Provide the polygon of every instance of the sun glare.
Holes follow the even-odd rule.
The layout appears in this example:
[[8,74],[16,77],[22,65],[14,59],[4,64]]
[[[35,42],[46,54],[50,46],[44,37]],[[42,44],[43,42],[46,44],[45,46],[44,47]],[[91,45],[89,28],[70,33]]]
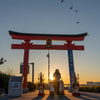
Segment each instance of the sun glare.
[[53,80],[54,80],[54,79],[53,75],[50,75],[50,79]]

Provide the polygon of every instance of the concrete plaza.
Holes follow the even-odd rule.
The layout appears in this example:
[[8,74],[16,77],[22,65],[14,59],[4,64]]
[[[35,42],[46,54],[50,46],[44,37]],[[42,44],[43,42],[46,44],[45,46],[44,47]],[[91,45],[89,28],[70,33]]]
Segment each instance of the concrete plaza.
[[1,95],[0,100],[100,100],[100,93],[96,93],[84,92],[80,92],[81,96],[80,97],[76,97],[72,96],[73,95],[66,90],[65,91],[65,95],[55,96],[51,96],[49,95],[49,91],[47,90],[45,90],[45,96],[44,97],[42,96],[38,96],[38,90],[34,91],[36,92],[30,92],[25,94],[24,93],[22,97],[14,97],[2,96]]

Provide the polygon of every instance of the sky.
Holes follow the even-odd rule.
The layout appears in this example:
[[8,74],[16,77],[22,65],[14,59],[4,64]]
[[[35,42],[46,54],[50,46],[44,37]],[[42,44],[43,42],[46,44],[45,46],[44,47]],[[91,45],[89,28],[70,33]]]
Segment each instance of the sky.
[[[84,51],[81,51],[77,50],[73,51],[74,62],[75,74],[79,74],[79,78],[80,84],[84,84],[88,81],[100,82],[100,52],[100,38],[99,40],[100,34],[100,0],[65,0],[61,4],[61,0],[0,0],[0,58],[2,57],[6,60],[8,61],[1,65],[0,64],[0,69],[1,71],[6,73],[8,70],[8,68],[12,69],[16,76],[21,76],[20,71],[20,63],[23,62],[24,50],[12,49],[11,48],[11,44],[22,44],[20,43],[25,41],[21,40],[18,40],[12,39],[10,35],[9,34],[9,30],[17,32],[27,33],[54,34],[79,34],[87,32],[88,36],[85,37],[84,41],[72,41],[77,45],[84,45]],[[70,79],[69,75],[68,56],[68,51],[66,50],[50,50],[50,75],[52,76],[55,71],[55,69],[59,69],[59,70],[61,74],[61,79],[63,79],[64,83],[65,84],[69,84]],[[48,57],[47,59],[48,50],[30,50],[29,55],[29,63],[35,62],[34,63],[34,73],[35,77],[34,81],[38,83],[38,73],[42,72],[44,74],[45,82],[47,82],[48,78]],[[53,41],[52,45],[53,44],[62,45],[67,42],[65,41]],[[35,44],[46,44],[46,42],[44,41],[40,41],[32,40],[31,42]],[[32,68],[30,64],[30,73],[28,76],[28,81],[32,81]],[[73,9],[69,10],[72,5]],[[78,12],[77,13],[74,11],[78,10]],[[77,21],[79,21],[78,25]]]

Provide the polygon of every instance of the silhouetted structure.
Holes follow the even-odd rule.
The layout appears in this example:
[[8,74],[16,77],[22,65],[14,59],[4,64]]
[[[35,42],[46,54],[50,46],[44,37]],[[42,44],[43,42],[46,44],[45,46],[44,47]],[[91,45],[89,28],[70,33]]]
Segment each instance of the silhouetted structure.
[[57,93],[58,95],[59,93],[60,81],[61,75],[58,68],[57,70],[56,68],[54,75],[53,73],[54,81],[54,89]]

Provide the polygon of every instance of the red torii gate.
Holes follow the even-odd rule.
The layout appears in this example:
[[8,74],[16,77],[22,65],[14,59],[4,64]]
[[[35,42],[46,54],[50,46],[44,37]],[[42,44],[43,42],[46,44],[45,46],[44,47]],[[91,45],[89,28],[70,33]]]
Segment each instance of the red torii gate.
[[[23,33],[11,31],[9,31],[10,36],[11,34],[12,39],[18,39],[26,41],[24,42],[26,43],[18,44],[12,44],[11,48],[14,49],[24,49],[24,54],[23,69],[23,75],[24,79],[23,86],[24,89],[27,88],[27,75],[28,65],[29,53],[29,49],[36,49],[49,50],[47,49],[52,50],[68,50],[69,62],[70,78],[70,82],[72,85],[73,77],[74,69],[74,65],[72,66],[70,65],[70,61],[73,62],[73,59],[70,59],[71,56],[70,55],[74,56],[72,54],[72,50],[84,50],[84,46],[80,45],[78,45],[72,44],[72,41],[80,41],[84,40],[85,36],[87,36],[87,33],[78,34],[74,35],[56,34],[42,34],[32,33],[34,34],[28,33]],[[68,44],[64,43],[64,45],[51,45],[51,47],[47,47],[46,45],[37,45],[29,42],[32,40],[46,40],[47,38],[51,38],[53,40],[66,41],[67,43]]]

